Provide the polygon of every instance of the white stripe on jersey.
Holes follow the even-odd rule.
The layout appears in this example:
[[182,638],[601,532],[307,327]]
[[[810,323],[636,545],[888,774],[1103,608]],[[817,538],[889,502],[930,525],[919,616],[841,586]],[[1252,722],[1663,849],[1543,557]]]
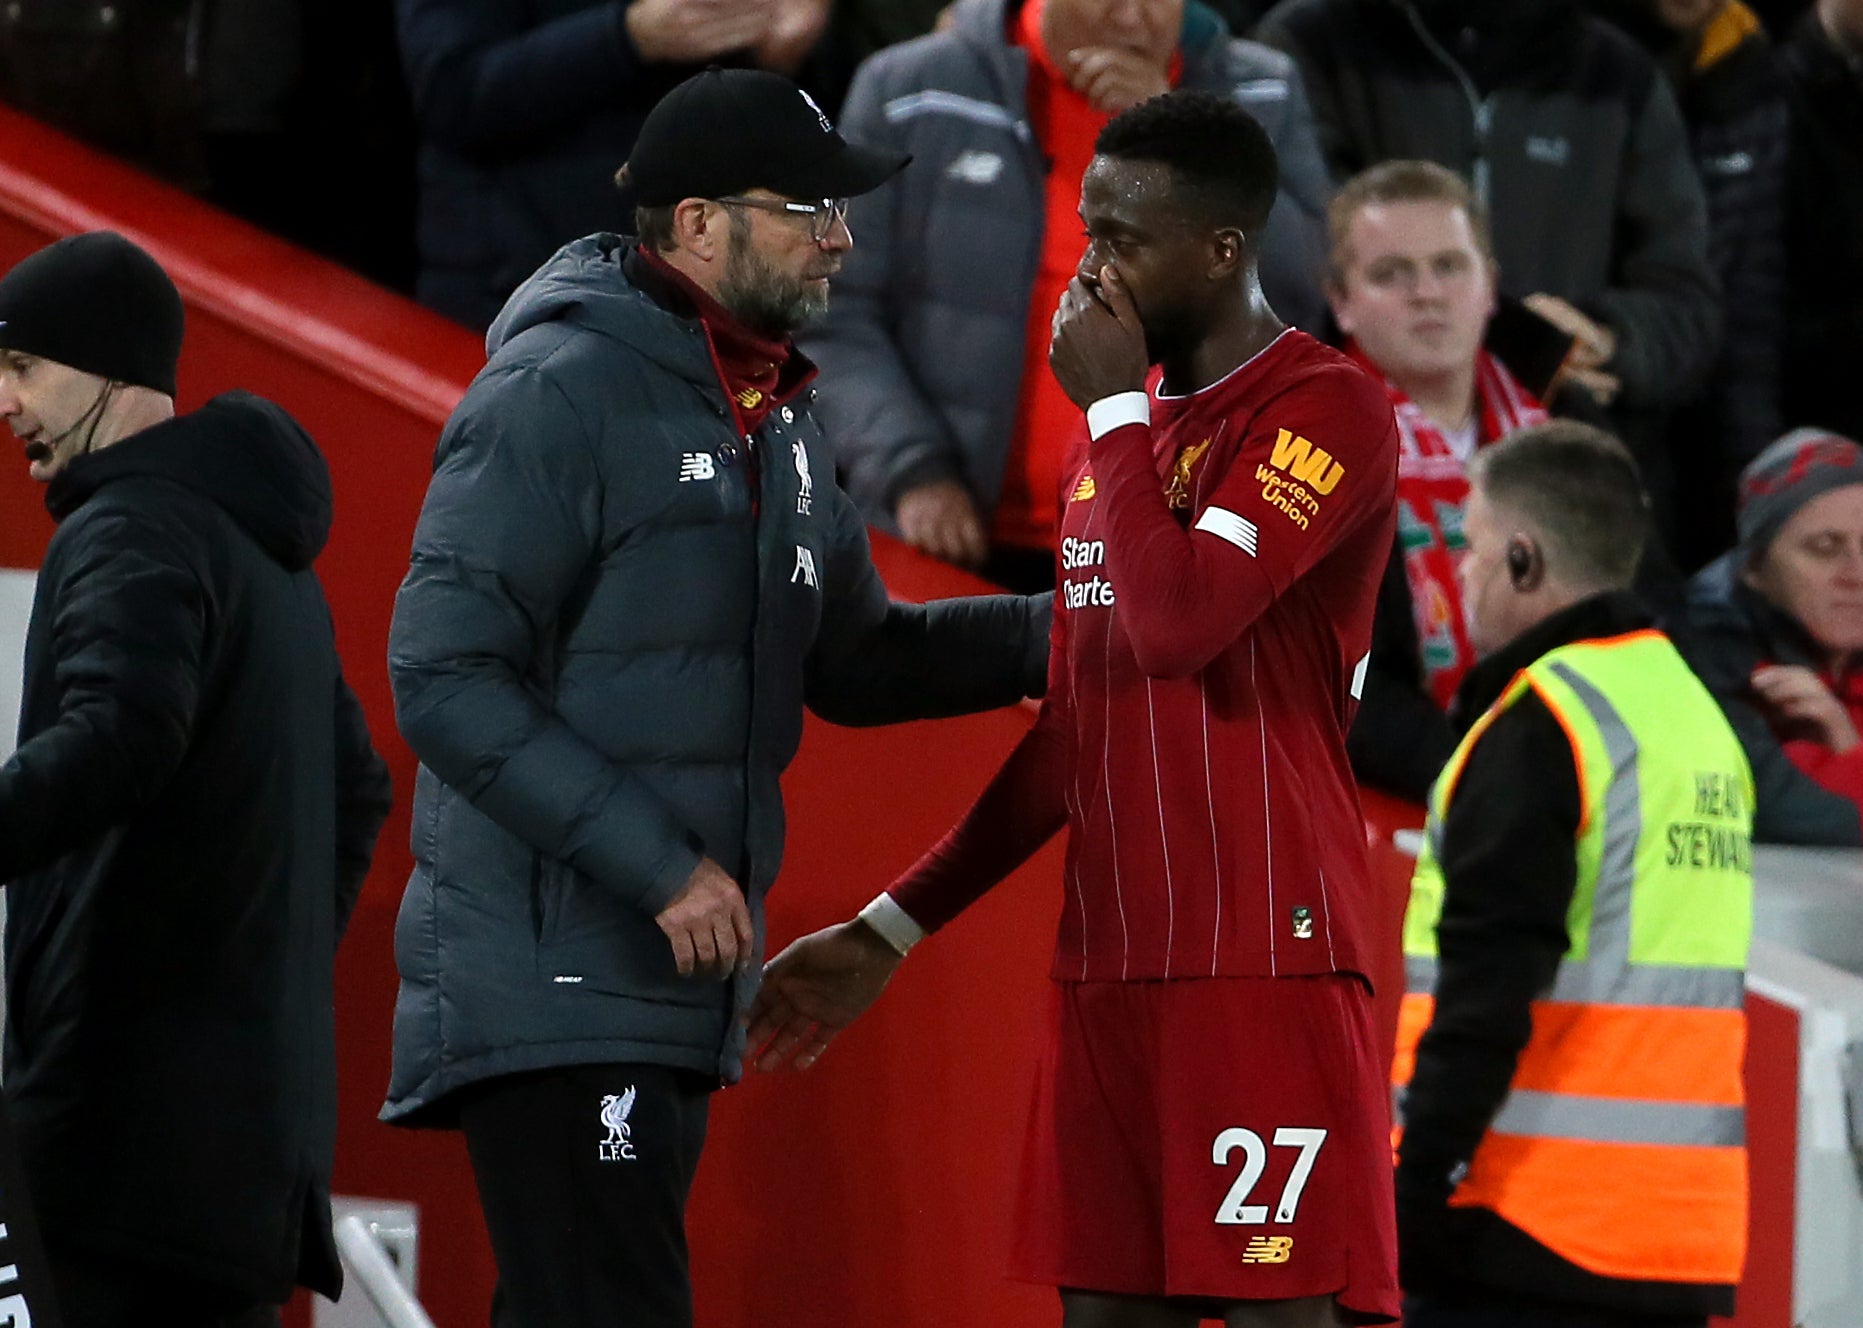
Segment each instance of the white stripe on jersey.
[[1163,804],[1161,781],[1161,771],[1158,754],[1153,694],[1154,680],[1148,677],[1146,681],[1148,716],[1161,843],[1161,852],[1167,896],[1167,935],[1163,975],[1167,980],[1171,975],[1170,968],[1174,935],[1174,886],[1171,869],[1167,827]]
[[1266,749],[1266,724],[1255,679],[1255,640],[1250,633],[1250,690],[1255,700],[1258,730],[1261,739],[1263,834],[1265,877],[1269,912],[1268,933],[1270,944],[1270,976],[1278,976],[1278,928],[1274,894],[1271,800],[1269,785],[1269,767]]
[[1220,851],[1209,743],[1207,684],[1200,680],[1199,689],[1203,731],[1203,749],[1206,778],[1206,791],[1209,805],[1213,867],[1215,920],[1213,925],[1211,977],[1216,977],[1219,967],[1221,912],[1223,881],[1220,864]]
[[1233,512],[1213,505],[1205,509],[1195,524],[1194,529],[1206,531],[1234,545],[1253,557],[1257,555],[1258,528],[1255,524]]
[[[1102,786],[1106,794],[1109,836],[1116,902],[1120,918],[1122,934],[1122,952],[1121,981],[1129,976],[1129,933],[1120,880],[1115,814],[1111,790],[1110,766],[1111,700],[1111,631],[1114,613],[1107,613],[1105,617],[1105,633],[1103,641],[1104,681],[1103,757]],[[1086,970],[1086,955],[1083,935],[1083,980]],[[1100,515],[1097,507],[1089,519],[1089,525]]]

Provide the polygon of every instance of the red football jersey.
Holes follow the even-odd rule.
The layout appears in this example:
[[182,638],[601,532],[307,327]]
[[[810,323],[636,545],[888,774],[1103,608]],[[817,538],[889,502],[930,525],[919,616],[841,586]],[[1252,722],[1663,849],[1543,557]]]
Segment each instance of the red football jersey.
[[1386,393],[1345,357],[1292,329],[1222,380],[1186,398],[1150,393],[1151,424],[1128,423],[1077,449],[1066,470],[1048,692],[1038,721],[964,820],[892,889],[898,904],[928,930],[942,924],[1067,824],[1066,892],[1053,976],[1080,980],[1366,972],[1365,930],[1373,913],[1359,803],[1344,744],[1369,651],[1375,592],[1394,543],[1397,435]]

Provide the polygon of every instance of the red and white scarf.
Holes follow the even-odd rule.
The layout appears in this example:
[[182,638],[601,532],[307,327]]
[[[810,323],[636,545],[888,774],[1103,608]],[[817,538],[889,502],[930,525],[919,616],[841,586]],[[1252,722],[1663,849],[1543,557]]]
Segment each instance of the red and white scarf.
[[[1465,467],[1438,426],[1353,343],[1347,350],[1370,374],[1384,383],[1399,429],[1400,451],[1398,477],[1399,537],[1410,592],[1425,686],[1440,707],[1446,709],[1463,677],[1477,657],[1469,641],[1456,569],[1466,548],[1462,526],[1469,487]],[[1485,446],[1522,427],[1545,421],[1547,410],[1491,354],[1477,351],[1476,390],[1479,414],[1477,446]]]

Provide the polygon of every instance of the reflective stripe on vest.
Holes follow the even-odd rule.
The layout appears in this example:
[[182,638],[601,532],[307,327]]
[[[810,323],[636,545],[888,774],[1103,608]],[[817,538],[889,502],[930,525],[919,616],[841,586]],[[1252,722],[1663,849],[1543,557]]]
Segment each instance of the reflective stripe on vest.
[[1419,1037],[1430,1022],[1443,891],[1440,863],[1443,824],[1463,769],[1488,726],[1531,689],[1564,728],[1581,784],[1576,886],[1567,921],[1569,951],[1552,984],[1533,1004],[1533,1036],[1520,1058],[1510,1090],[1451,1202],[1490,1208],[1574,1264],[1604,1276],[1662,1281],[1735,1282],[1744,1256],[1743,973],[1751,925],[1751,775],[1739,745],[1716,705],[1661,634],[1643,632],[1560,648],[1520,673],[1464,739],[1437,782],[1405,922],[1406,990],[1393,1073],[1399,1116]]

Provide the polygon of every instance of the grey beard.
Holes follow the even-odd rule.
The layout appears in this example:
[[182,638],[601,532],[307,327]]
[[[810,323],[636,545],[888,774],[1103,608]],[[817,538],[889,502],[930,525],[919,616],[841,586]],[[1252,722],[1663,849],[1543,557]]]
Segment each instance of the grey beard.
[[812,286],[804,278],[786,276],[774,270],[753,251],[744,232],[734,230],[730,242],[729,262],[718,292],[719,302],[750,329],[765,336],[786,337],[826,313],[827,293]]

